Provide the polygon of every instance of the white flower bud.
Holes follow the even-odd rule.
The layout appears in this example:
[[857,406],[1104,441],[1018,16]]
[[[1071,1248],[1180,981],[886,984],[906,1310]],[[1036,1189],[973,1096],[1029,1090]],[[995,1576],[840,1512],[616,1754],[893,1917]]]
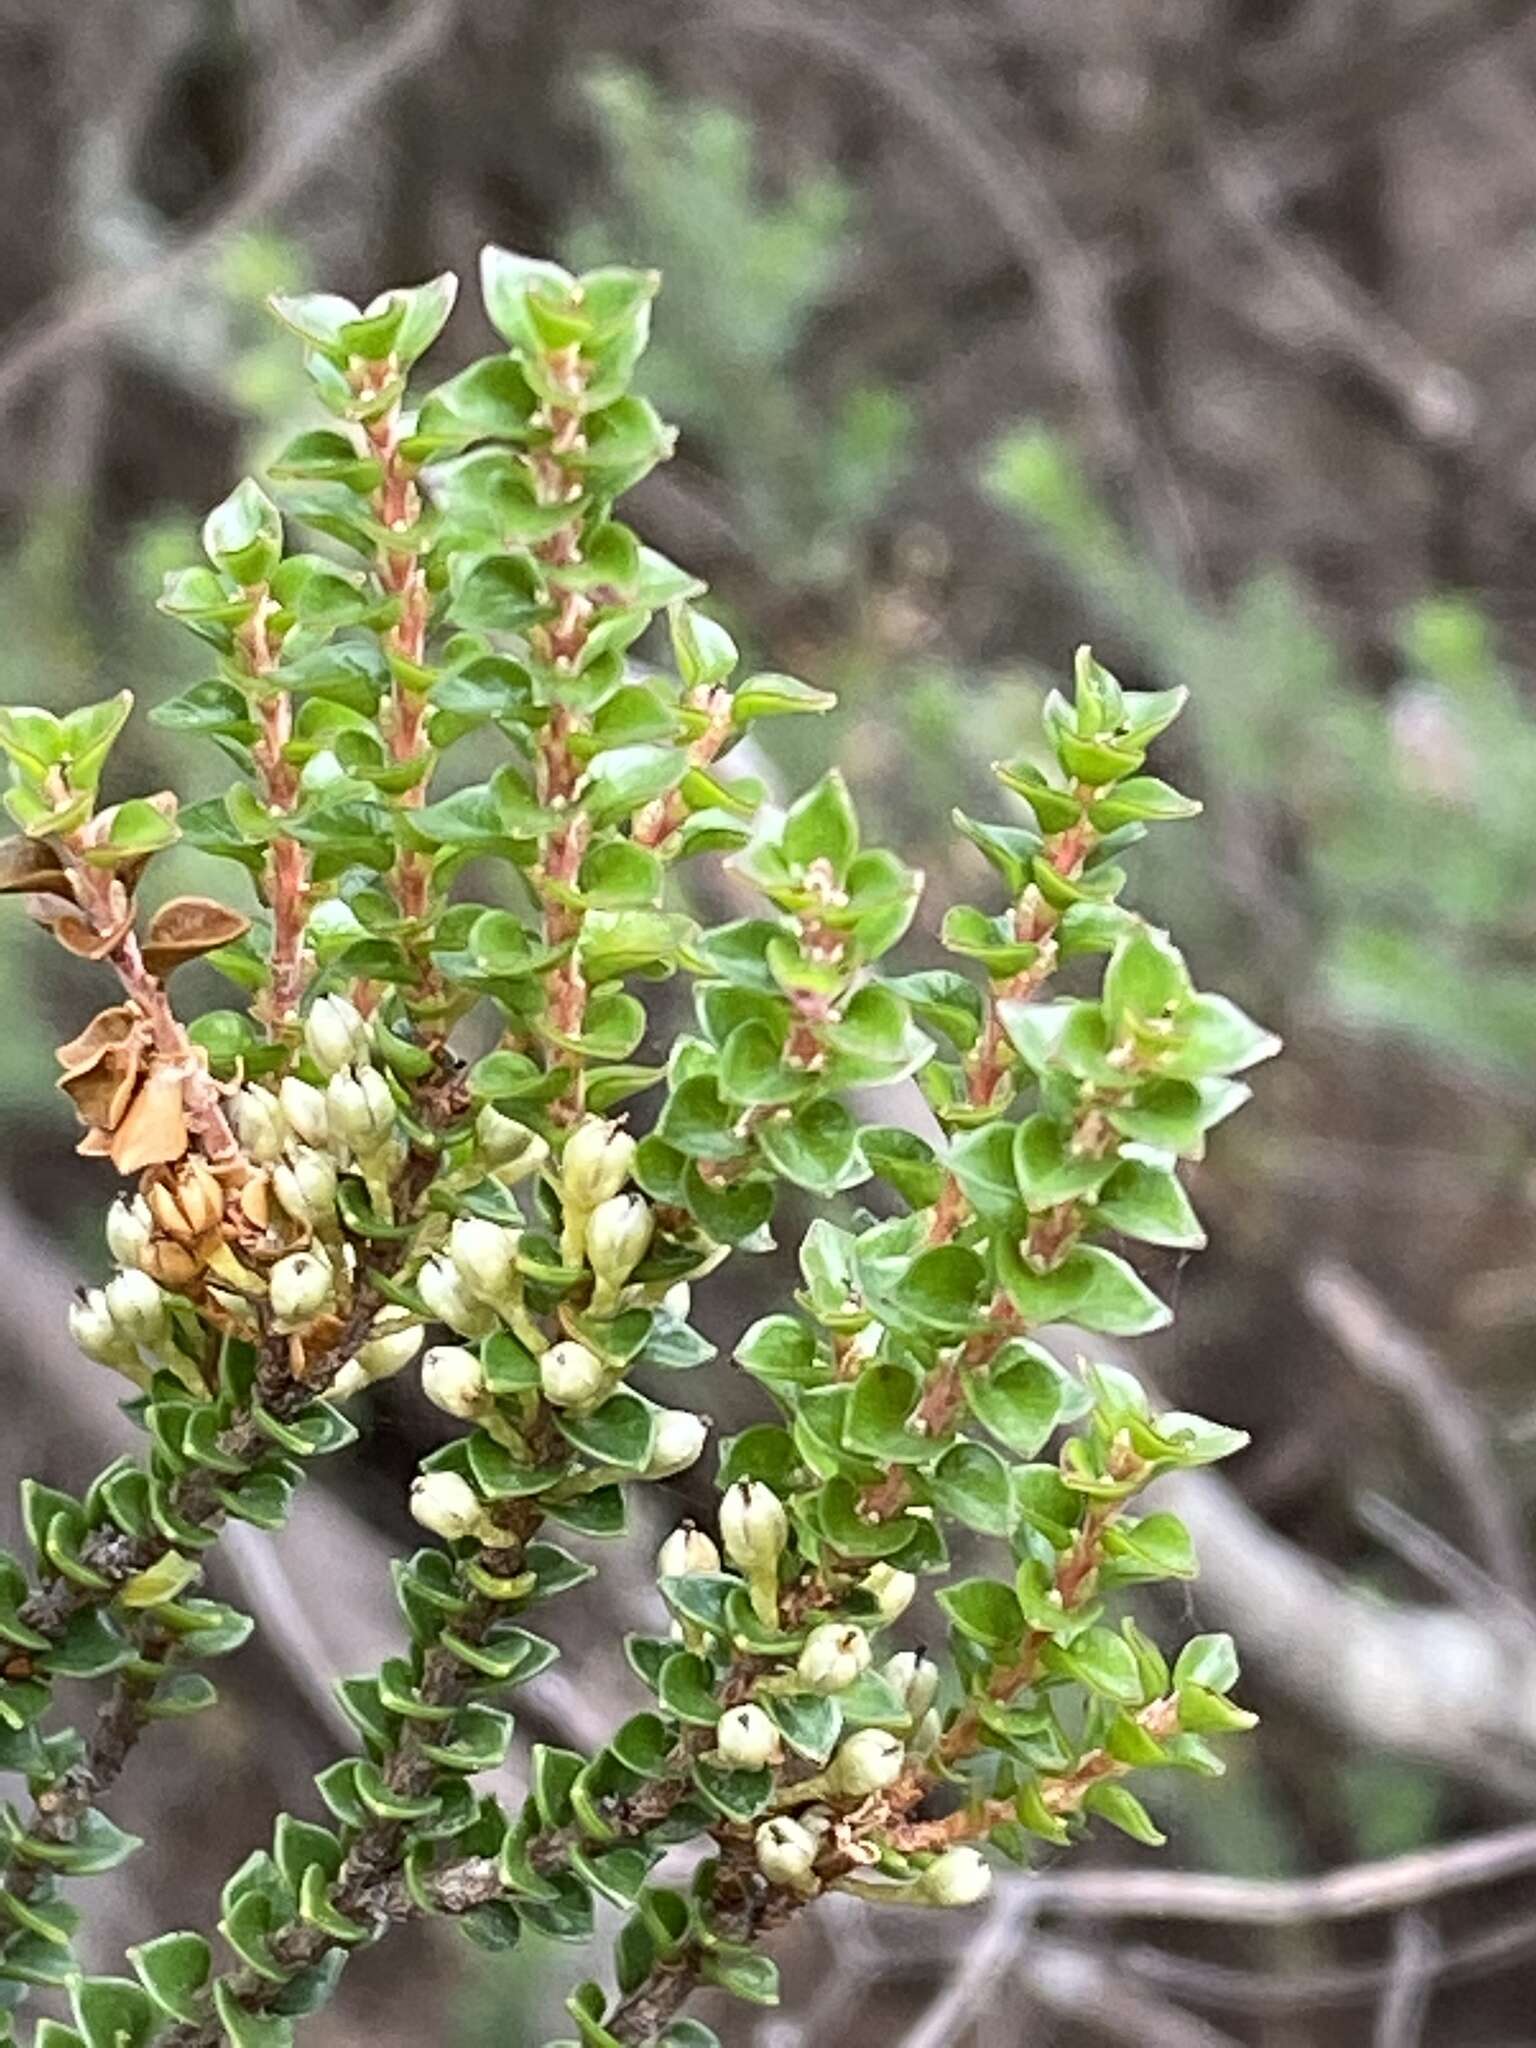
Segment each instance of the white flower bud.
[[477,1533],[483,1522],[482,1505],[473,1488],[463,1477],[449,1470],[419,1474],[412,1484],[409,1499],[410,1513],[419,1524],[447,1541],[458,1541]]
[[549,1158],[549,1145],[542,1136],[487,1104],[480,1111],[476,1120],[476,1139],[481,1155],[503,1185],[511,1186],[537,1172]]
[[586,1255],[604,1293],[611,1295],[623,1286],[649,1249],[655,1226],[652,1209],[641,1195],[622,1194],[609,1197],[595,1208],[588,1219],[586,1233]]
[[592,1406],[602,1399],[610,1384],[610,1376],[602,1361],[586,1346],[570,1338],[550,1346],[539,1359],[540,1384],[545,1399],[554,1407],[580,1409]]
[[797,1675],[810,1690],[825,1695],[835,1694],[852,1684],[871,1664],[871,1652],[868,1640],[863,1630],[852,1624],[830,1622],[818,1625],[810,1631],[797,1662]]
[[433,1317],[446,1324],[460,1335],[475,1338],[487,1335],[497,1325],[494,1311],[474,1298],[465,1286],[456,1266],[448,1258],[440,1256],[427,1260],[416,1276],[417,1291]]
[[674,1283],[664,1293],[661,1304],[664,1311],[680,1321],[687,1321],[692,1308],[692,1290],[689,1281],[681,1280]]
[[657,1555],[657,1573],[663,1577],[681,1577],[693,1574],[718,1572],[721,1565],[720,1552],[708,1534],[686,1523],[671,1532],[661,1545]]
[[277,1097],[267,1090],[246,1084],[237,1090],[232,1100],[233,1119],[241,1147],[249,1159],[256,1164],[272,1164],[280,1157],[288,1135],[288,1122]]
[[463,1420],[474,1420],[491,1406],[491,1398],[481,1363],[474,1353],[463,1346],[433,1346],[425,1355],[422,1364],[421,1383],[427,1398],[444,1412]]
[[371,1035],[368,1023],[354,1005],[344,997],[332,994],[319,998],[312,1006],[304,1022],[305,1043],[315,1063],[328,1078],[349,1065],[366,1066],[371,1060]]
[[700,1456],[708,1439],[708,1427],[702,1418],[687,1411],[666,1409],[658,1415],[651,1457],[639,1477],[645,1480],[661,1480],[691,1467]]
[[959,1844],[945,1851],[922,1873],[918,1883],[919,1895],[930,1904],[947,1907],[963,1907],[979,1903],[992,1889],[992,1871],[978,1851],[969,1845]]
[[330,1134],[325,1093],[294,1075],[288,1075],[282,1080],[279,1090],[279,1103],[283,1116],[293,1132],[305,1143],[312,1146],[324,1146]]
[[786,1513],[777,1495],[762,1481],[742,1480],[733,1483],[724,1494],[719,1513],[719,1526],[726,1556],[744,1572],[775,1567],[787,1543],[789,1531]]
[[325,1398],[332,1401],[347,1401],[365,1390],[370,1383],[370,1377],[358,1358],[345,1362],[337,1372],[326,1390]]
[[447,1251],[462,1282],[474,1297],[495,1305],[515,1290],[518,1279],[516,1260],[521,1231],[477,1217],[462,1217],[453,1222]]
[[863,1580],[863,1587],[876,1601],[882,1622],[888,1625],[896,1621],[911,1604],[917,1589],[917,1580],[914,1574],[896,1568],[882,1561],[874,1565]]
[[335,1213],[338,1178],[335,1162],[329,1154],[314,1147],[301,1145],[294,1149],[291,1159],[279,1162],[272,1170],[272,1188],[278,1203],[293,1220],[308,1226],[316,1226],[330,1219]]
[[355,1070],[344,1068],[332,1075],[325,1092],[330,1135],[350,1144],[360,1155],[376,1151],[394,1132],[397,1107],[386,1079],[376,1068],[366,1067]]
[[560,1161],[561,1182],[568,1202],[587,1212],[620,1191],[629,1175],[637,1143],[615,1122],[589,1116],[572,1131],[566,1142]]
[[754,1837],[757,1865],[763,1876],[772,1884],[796,1890],[804,1889],[811,1879],[818,1845],[814,1836],[796,1820],[788,1816],[778,1816],[759,1824]]
[[881,1674],[903,1701],[908,1713],[914,1721],[921,1720],[932,1706],[939,1682],[939,1669],[933,1661],[914,1651],[901,1651],[889,1658],[881,1668]]
[[782,1744],[776,1727],[761,1707],[751,1701],[727,1710],[716,1725],[716,1746],[721,1761],[732,1769],[754,1770],[779,1762],[782,1757]]
[[106,1240],[112,1256],[120,1266],[131,1269],[137,1268],[154,1235],[153,1219],[147,1203],[142,1195],[136,1194],[130,1198],[118,1197],[109,1208],[106,1224]]
[[279,1327],[291,1329],[302,1326],[331,1305],[334,1298],[334,1274],[329,1261],[313,1251],[296,1251],[279,1260],[269,1274],[269,1302]]
[[155,1346],[166,1332],[167,1312],[165,1297],[159,1285],[144,1272],[133,1270],[120,1273],[107,1284],[104,1294],[105,1305],[120,1336],[130,1343]]
[[942,1718],[936,1708],[931,1708],[922,1715],[909,1741],[909,1750],[914,1756],[925,1757],[931,1754],[939,1742],[942,1732]]
[[119,1330],[101,1288],[93,1288],[83,1297],[71,1301],[66,1315],[71,1338],[85,1355],[100,1364],[118,1366],[133,1358],[133,1348]]
[[368,1339],[360,1348],[355,1361],[368,1383],[394,1376],[414,1359],[423,1342],[424,1331],[420,1323],[410,1319],[409,1311],[399,1306],[383,1308],[374,1319]]
[[889,1788],[901,1775],[905,1761],[905,1747],[898,1737],[887,1730],[863,1728],[850,1735],[838,1748],[826,1773],[828,1786],[836,1795],[850,1799],[862,1799]]

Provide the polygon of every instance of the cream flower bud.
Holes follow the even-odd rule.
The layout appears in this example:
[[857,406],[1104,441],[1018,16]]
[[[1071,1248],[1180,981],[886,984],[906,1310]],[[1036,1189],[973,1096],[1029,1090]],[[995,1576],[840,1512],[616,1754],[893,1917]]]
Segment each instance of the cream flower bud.
[[287,1255],[275,1264],[269,1276],[269,1302],[278,1325],[290,1329],[302,1326],[331,1305],[334,1298],[334,1274],[329,1261],[313,1251],[299,1251]]
[[475,1338],[487,1335],[496,1324],[495,1312],[470,1294],[453,1262],[444,1256],[427,1260],[416,1277],[417,1290],[432,1316],[464,1336]]
[[344,997],[333,994],[319,998],[312,1006],[304,1022],[305,1043],[316,1064],[328,1078],[349,1065],[364,1066],[371,1060],[371,1034],[367,1021],[352,1003]]
[[267,1090],[247,1085],[236,1090],[232,1102],[233,1121],[241,1147],[250,1160],[257,1164],[272,1164],[280,1157],[288,1135],[288,1122],[277,1097]]
[[637,1143],[615,1122],[589,1116],[572,1131],[566,1142],[560,1161],[561,1178],[567,1201],[588,1212],[620,1191],[628,1178]]
[[735,1565],[746,1572],[775,1566],[788,1541],[788,1520],[778,1496],[764,1482],[742,1479],[732,1484],[724,1494],[719,1513],[719,1525],[725,1553]]
[[120,1336],[132,1344],[155,1345],[165,1334],[167,1319],[165,1296],[158,1284],[145,1273],[133,1270],[120,1273],[106,1285],[104,1295],[105,1305]]
[[664,1293],[661,1304],[664,1311],[680,1321],[686,1321],[691,1313],[692,1301],[692,1290],[688,1280],[674,1282]]
[[370,1377],[358,1358],[346,1361],[337,1372],[326,1391],[326,1399],[334,1401],[345,1401],[364,1391],[370,1383]]
[[116,1366],[133,1357],[133,1348],[120,1331],[108,1306],[104,1289],[94,1288],[70,1303],[67,1314],[70,1336],[83,1353],[97,1363]]
[[493,1304],[505,1299],[518,1283],[516,1257],[521,1234],[519,1230],[477,1217],[461,1217],[453,1223],[447,1250],[461,1280],[472,1295]]
[[130,1198],[118,1197],[109,1208],[106,1224],[106,1240],[112,1256],[121,1267],[132,1269],[138,1266],[154,1235],[153,1220],[147,1203],[142,1195],[136,1194]]
[[545,1399],[554,1407],[577,1409],[592,1406],[602,1398],[609,1386],[610,1376],[601,1359],[586,1346],[573,1339],[565,1339],[551,1346],[539,1359],[540,1384]]
[[869,1667],[871,1660],[870,1644],[863,1630],[852,1624],[830,1622],[818,1625],[810,1631],[797,1662],[797,1675],[809,1689],[824,1695],[831,1695],[848,1687]]
[[754,1770],[779,1762],[782,1757],[782,1745],[778,1731],[764,1710],[753,1702],[747,1702],[727,1710],[716,1725],[716,1747],[722,1762],[732,1769]]
[[914,1651],[901,1651],[889,1658],[881,1668],[881,1674],[903,1701],[908,1713],[914,1721],[921,1720],[932,1706],[939,1682],[939,1669],[933,1661]]
[[876,1601],[882,1622],[890,1624],[897,1620],[911,1604],[917,1589],[917,1580],[914,1574],[896,1568],[882,1561],[874,1565],[863,1580],[863,1587]]
[[333,1136],[349,1143],[360,1155],[375,1151],[394,1133],[397,1106],[386,1079],[376,1068],[364,1067],[356,1070],[343,1068],[332,1075],[325,1092],[329,1128]]
[[463,1420],[473,1420],[490,1408],[491,1398],[481,1363],[474,1353],[461,1346],[433,1346],[423,1357],[421,1383],[427,1398],[444,1412]]
[[969,1845],[961,1844],[947,1849],[923,1872],[918,1882],[919,1896],[935,1906],[960,1907],[976,1904],[988,1895],[992,1887],[992,1871],[978,1851]]
[[814,1836],[796,1820],[788,1816],[778,1816],[763,1822],[757,1829],[754,1838],[756,1859],[760,1872],[772,1884],[796,1890],[804,1889],[811,1880],[818,1845]]
[[420,1525],[447,1541],[458,1541],[477,1533],[483,1523],[483,1510],[479,1498],[467,1480],[450,1470],[419,1474],[412,1484],[409,1499],[410,1513]]
[[481,1154],[503,1185],[510,1186],[538,1171],[549,1158],[549,1145],[542,1136],[488,1104],[479,1111],[475,1127],[477,1143]]
[[620,1194],[607,1198],[592,1211],[586,1229],[586,1256],[603,1289],[613,1292],[622,1287],[648,1251],[655,1228],[653,1212],[644,1197],[634,1194]]
[[931,1754],[937,1745],[942,1734],[942,1718],[936,1708],[931,1708],[922,1715],[909,1741],[908,1748],[914,1756],[925,1757]]
[[838,1797],[861,1799],[890,1788],[901,1775],[905,1761],[905,1749],[900,1739],[889,1731],[875,1728],[863,1728],[850,1735],[835,1752],[826,1774],[828,1786]]
[[324,1146],[328,1141],[329,1125],[325,1093],[294,1075],[288,1075],[281,1081],[278,1099],[283,1116],[293,1132],[305,1143],[312,1146]]
[[708,1439],[708,1427],[702,1418],[684,1410],[664,1410],[658,1415],[651,1456],[639,1477],[646,1480],[661,1480],[691,1467],[700,1456]]
[[693,1574],[718,1572],[721,1565],[721,1554],[709,1535],[689,1524],[684,1524],[671,1532],[661,1545],[657,1557],[657,1572],[660,1577],[681,1577]]
[[393,1377],[414,1359],[423,1342],[424,1331],[420,1323],[410,1319],[409,1312],[398,1305],[381,1309],[373,1322],[368,1340],[360,1347],[355,1362],[368,1382]]
[[294,1148],[291,1158],[279,1162],[272,1170],[272,1190],[279,1204],[294,1221],[310,1226],[321,1224],[334,1216],[338,1185],[336,1164],[330,1155],[312,1146],[302,1145]]

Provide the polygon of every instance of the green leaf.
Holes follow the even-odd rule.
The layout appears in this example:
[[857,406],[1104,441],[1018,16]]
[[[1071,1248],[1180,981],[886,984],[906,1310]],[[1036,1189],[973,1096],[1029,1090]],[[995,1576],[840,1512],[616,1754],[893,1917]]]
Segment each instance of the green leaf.
[[1119,942],[1105,970],[1102,994],[1102,1012],[1112,1033],[1119,1037],[1170,1015],[1192,992],[1182,955],[1162,933],[1144,925]]
[[890,1290],[890,1301],[904,1320],[931,1330],[958,1335],[974,1328],[981,1311],[987,1269],[978,1253],[966,1246],[948,1243],[918,1253]]
[[[689,1652],[675,1651],[662,1664],[657,1681],[658,1698],[668,1712],[689,1725],[710,1728],[719,1720],[722,1708],[715,1694],[714,1673],[705,1658]],[[723,1616],[723,1600],[720,1611]]]
[[988,1370],[963,1373],[962,1384],[970,1410],[999,1442],[1022,1458],[1033,1458],[1043,1447],[1063,1417],[1064,1372],[1047,1351],[1028,1343],[1016,1342],[1007,1346]]
[[832,1099],[822,1098],[799,1107],[787,1116],[772,1118],[758,1128],[759,1151],[782,1178],[815,1194],[832,1195],[868,1179],[868,1171],[859,1149],[857,1127],[847,1108]]
[[281,558],[283,538],[282,521],[277,507],[252,478],[245,478],[206,518],[202,532],[203,547],[213,565],[243,587],[267,582]]
[[1047,1210],[1096,1192],[1114,1171],[1114,1159],[1075,1152],[1070,1141],[1070,1125],[1066,1130],[1051,1116],[1041,1113],[1026,1118],[1017,1128],[1014,1139],[1013,1160],[1017,1182],[1027,1207],[1033,1211]]
[[838,1698],[807,1693],[764,1694],[761,1703],[779,1730],[787,1746],[799,1755],[816,1764],[826,1764],[836,1746],[843,1726],[843,1711]]
[[1146,1846],[1159,1847],[1166,1843],[1167,1837],[1155,1824],[1140,1800],[1122,1786],[1114,1783],[1099,1783],[1089,1788],[1084,1798],[1084,1810],[1094,1813]]
[[75,2021],[89,2048],[147,2048],[159,2028],[154,2003],[144,1989],[130,1980],[112,1977],[80,1977],[70,1985],[70,1995]]
[[910,1430],[907,1425],[922,1395],[922,1380],[916,1372],[904,1365],[889,1363],[868,1366],[858,1375],[848,1401],[842,1439],[848,1448],[880,1463],[926,1464],[933,1456],[936,1448],[933,1437]]
[[597,827],[625,818],[676,787],[686,769],[686,756],[676,748],[645,744],[615,747],[597,756],[587,770],[582,803]]
[[737,724],[746,724],[760,717],[809,712],[825,712],[835,707],[837,700],[834,694],[813,687],[790,676],[774,673],[761,673],[745,678],[736,688],[732,702],[733,715]]
[[214,1983],[214,1998],[217,2014],[231,2048],[291,2048],[295,2038],[293,2022],[285,2017],[250,2012],[241,2004],[228,1980],[221,1978]]
[[1059,1640],[1046,1645],[1041,1654],[1043,1665],[1048,1671],[1075,1679],[1097,1695],[1125,1705],[1141,1705],[1144,1689],[1137,1660],[1129,1644],[1111,1629],[1097,1625],[1075,1636],[1070,1645]]
[[837,883],[841,884],[859,847],[859,829],[850,794],[840,770],[833,769],[788,809],[782,830],[781,847],[785,860],[803,871],[819,860],[827,862]]
[[203,1936],[189,1932],[168,1934],[128,1949],[126,1957],[151,1997],[170,2018],[190,2025],[201,2016],[203,1995],[211,1972],[211,1949]]
[[780,2002],[778,1967],[768,1957],[753,1950],[721,1943],[703,1953],[700,1973],[705,1981],[719,1986],[745,2001],[764,2006],[774,2006]]
[[1241,1674],[1233,1637],[1223,1632],[1196,1636],[1186,1643],[1175,1663],[1172,1682],[1176,1690],[1191,1685],[1219,1695],[1229,1693]]
[[1098,1221],[1138,1240],[1176,1249],[1199,1249],[1206,1243],[1206,1235],[1176,1174],[1167,1168],[1154,1166],[1138,1160],[1123,1160],[1101,1189],[1095,1211]]
[[656,1410],[641,1397],[626,1388],[620,1388],[590,1414],[579,1416],[565,1411],[554,1417],[560,1432],[573,1447],[605,1465],[628,1471],[641,1471],[651,1458],[656,1428]]
[[1008,1467],[996,1453],[979,1443],[961,1442],[948,1449],[929,1476],[928,1483],[936,1505],[962,1523],[985,1534],[1007,1536],[1017,1519]]
[[1183,1522],[1170,1512],[1159,1512],[1135,1521],[1122,1519],[1106,1528],[1103,1539],[1106,1555],[1113,1560],[1115,1581],[1122,1584],[1173,1579],[1192,1580],[1199,1575],[1193,1542]]
[[960,1633],[991,1651],[1006,1650],[1020,1639],[1024,1630],[1024,1616],[1013,1588],[996,1581],[978,1577],[962,1580],[939,1590],[936,1600]]

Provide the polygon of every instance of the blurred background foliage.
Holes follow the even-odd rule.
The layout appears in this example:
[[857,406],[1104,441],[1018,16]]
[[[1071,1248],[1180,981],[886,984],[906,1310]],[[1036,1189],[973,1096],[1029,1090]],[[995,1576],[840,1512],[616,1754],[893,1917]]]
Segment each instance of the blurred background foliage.
[[[1267,1725],[1240,1779],[1173,1814],[1171,1859],[1218,1873],[1299,1873],[1517,1820],[1536,1796],[1536,1627],[1530,1606],[1536,1301],[1536,762],[1532,314],[1536,312],[1536,19],[1507,0],[997,0],[919,7],[910,0],[577,0],[557,10],[498,0],[122,0],[65,10],[12,0],[0,10],[0,149],[10,325],[0,338],[0,695],[62,707],[127,683],[149,705],[196,675],[150,599],[209,503],[307,414],[294,357],[260,312],[267,291],[317,285],[356,294],[470,263],[486,238],[584,263],[653,262],[666,276],[645,387],[683,432],[678,459],[636,494],[635,523],[702,575],[752,660],[838,690],[841,710],[770,765],[788,788],[830,743],[875,827],[929,871],[923,931],[987,882],[948,812],[987,807],[990,760],[1013,752],[1079,638],[1134,687],[1192,687],[1170,774],[1209,800],[1202,824],[1159,840],[1132,893],[1150,915],[1174,910],[1199,974],[1286,1032],[1289,1055],[1201,1175],[1216,1250],[1191,1276],[1156,1372],[1184,1400],[1254,1429],[1219,1556],[1200,1614],[1240,1632],[1256,1546],[1316,1626],[1304,1656],[1255,1647],[1251,1689]],[[1116,1948],[1141,2005],[1061,2001],[1021,1941],[1005,2018],[963,2018],[953,2041],[1319,2044],[1526,2042],[1532,1927],[1485,1893],[1479,1913],[1513,1915],[1491,1960],[1458,1961],[1473,1909],[1443,1908],[1421,1998],[1380,2019],[1398,1955],[1390,1929],[1179,1930],[1162,1950]],[[100,1169],[73,1160],[49,1048],[79,1025],[95,988],[13,915],[0,923],[5,1285],[18,1298],[99,1252]],[[235,1719],[201,1769],[239,1768],[211,1862],[191,1792],[156,1895],[195,1915],[226,1850],[261,1833],[272,1775],[335,1740],[281,1664],[294,1633],[342,1661],[324,1558],[289,1552],[285,1578],[241,1582],[277,1624],[279,1655],[250,1659]],[[447,2005],[464,2048],[538,2041],[548,1957],[481,1967],[426,1950],[403,1999],[381,1960],[315,2038],[338,2047]],[[755,2039],[872,2042],[918,2020],[938,1965],[845,1929],[866,1996],[848,2010],[815,1999]],[[3,1368],[19,1419],[8,1471],[85,1459],[55,1349],[12,1304]],[[386,1545],[427,1412],[397,1392],[316,1542]],[[1428,1669],[1373,1674],[1426,1707],[1392,1717],[1330,1634],[1377,1614],[1421,1624]],[[139,722],[130,766],[137,786],[218,787],[218,759]],[[587,1713],[619,1694],[610,1615],[571,1644]],[[715,1310],[726,1348],[785,1272]],[[485,345],[465,311],[444,346],[444,373]],[[724,1371],[710,1395],[722,1424],[746,1412]],[[196,856],[177,854],[165,886],[192,886]],[[379,1592],[347,1624],[389,1626]],[[1443,1714],[1440,1680],[1482,1718]]]

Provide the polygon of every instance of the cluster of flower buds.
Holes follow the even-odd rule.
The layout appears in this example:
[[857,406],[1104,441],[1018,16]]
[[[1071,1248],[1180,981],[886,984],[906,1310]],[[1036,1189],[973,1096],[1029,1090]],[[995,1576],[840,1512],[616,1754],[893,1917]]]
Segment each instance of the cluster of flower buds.
[[89,1289],[72,1303],[67,1316],[71,1338],[90,1359],[119,1371],[139,1385],[145,1387],[156,1364],[175,1363],[176,1354],[169,1343],[170,1325],[168,1300],[161,1286],[144,1271],[132,1267],[118,1273],[106,1286]]
[[[559,1184],[563,1208],[562,1259],[567,1266],[578,1267],[587,1255],[589,1226],[595,1211],[621,1193],[629,1177],[637,1142],[615,1122],[591,1115],[574,1126],[567,1139],[559,1159]],[[632,1265],[643,1255],[643,1246]]]

